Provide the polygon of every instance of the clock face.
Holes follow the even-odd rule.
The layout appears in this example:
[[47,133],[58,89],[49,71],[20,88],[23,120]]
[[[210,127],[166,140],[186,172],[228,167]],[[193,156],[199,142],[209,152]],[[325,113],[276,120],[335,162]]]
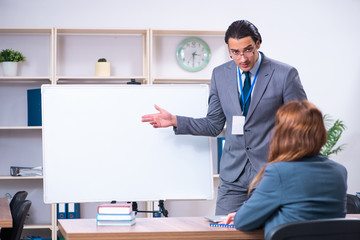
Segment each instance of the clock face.
[[192,37],[191,38],[187,38],[182,41],[178,46],[176,56],[177,54],[177,60],[181,67],[188,71],[195,72],[202,70],[209,62],[211,55],[210,49],[208,45],[202,40],[198,38]]

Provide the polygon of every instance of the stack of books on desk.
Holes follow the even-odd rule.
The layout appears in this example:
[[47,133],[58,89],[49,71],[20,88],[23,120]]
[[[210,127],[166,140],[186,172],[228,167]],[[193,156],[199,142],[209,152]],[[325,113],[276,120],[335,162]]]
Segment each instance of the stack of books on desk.
[[126,203],[116,203],[114,204],[102,204],[98,206],[96,218],[98,227],[99,226],[130,226],[134,224],[135,224],[136,217],[135,213],[132,209],[132,204]]

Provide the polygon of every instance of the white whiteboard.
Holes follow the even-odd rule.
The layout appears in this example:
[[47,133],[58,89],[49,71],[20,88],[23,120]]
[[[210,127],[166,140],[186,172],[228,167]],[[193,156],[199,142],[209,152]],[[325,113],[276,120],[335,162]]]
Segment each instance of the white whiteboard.
[[141,116],[147,114],[156,112],[154,103],[174,114],[186,116],[201,117],[205,116],[207,111],[208,85],[47,85],[42,85],[43,153],[44,183],[44,203],[81,202],[128,201],[150,201],[176,199],[213,199],[213,176],[210,141],[208,137],[196,136],[175,135],[172,128],[155,129],[150,124],[141,122]]

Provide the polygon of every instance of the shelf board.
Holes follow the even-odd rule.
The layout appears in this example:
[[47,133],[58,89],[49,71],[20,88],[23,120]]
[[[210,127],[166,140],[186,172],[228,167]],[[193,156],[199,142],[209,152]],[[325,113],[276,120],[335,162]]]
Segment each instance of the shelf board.
[[145,34],[147,33],[147,29],[110,29],[102,28],[98,29],[82,28],[67,28],[63,29],[61,28],[57,28],[56,30],[58,35],[65,35],[69,34],[79,35],[90,34],[92,35],[97,34],[101,35],[116,34],[126,35],[127,34]]
[[216,35],[220,36],[224,36],[225,32],[226,31],[210,30],[166,30],[160,29],[162,30],[154,29],[152,31],[153,36],[154,35],[189,35],[202,36],[207,35],[212,36]]
[[32,224],[26,225],[25,223],[24,228],[25,229],[52,229],[52,225],[43,224],[39,225],[41,224]]
[[137,82],[146,83],[147,81],[147,77],[143,76],[132,76],[126,77],[110,76],[106,77],[98,76],[58,76],[56,82],[59,83],[95,83],[99,84],[114,83],[120,83],[125,84],[131,80],[131,79],[135,79]]
[[42,126],[0,126],[0,130],[38,130],[40,129],[41,131],[42,127]]
[[2,175],[1,177],[0,175],[0,180],[23,180],[38,179],[43,179],[43,176],[16,176]]
[[136,79],[146,79],[146,77],[144,76],[129,76],[125,77],[113,76],[58,76],[57,79],[60,80],[129,80],[133,78]]
[[7,34],[22,33],[20,34],[25,33],[33,34],[36,33],[46,33],[50,34],[52,32],[52,28],[0,28],[0,32],[1,34],[5,33]]
[[155,77],[157,78],[153,78],[152,83],[157,84],[210,84],[211,80],[212,79],[204,78],[195,78],[191,79],[179,78],[168,78],[160,77],[162,78]]
[[50,76],[12,76],[14,77],[6,76],[0,76],[0,82],[49,82],[50,84],[51,80]]

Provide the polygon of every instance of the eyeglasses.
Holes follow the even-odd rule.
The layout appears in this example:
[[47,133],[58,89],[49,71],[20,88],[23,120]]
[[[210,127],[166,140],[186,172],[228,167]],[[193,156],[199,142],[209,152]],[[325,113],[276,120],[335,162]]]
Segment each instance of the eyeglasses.
[[231,57],[234,58],[238,59],[242,57],[243,55],[246,58],[252,57],[253,56],[255,51],[254,52],[254,47],[250,46],[252,47],[245,48],[241,54],[241,51],[240,50],[234,49],[230,49]]

